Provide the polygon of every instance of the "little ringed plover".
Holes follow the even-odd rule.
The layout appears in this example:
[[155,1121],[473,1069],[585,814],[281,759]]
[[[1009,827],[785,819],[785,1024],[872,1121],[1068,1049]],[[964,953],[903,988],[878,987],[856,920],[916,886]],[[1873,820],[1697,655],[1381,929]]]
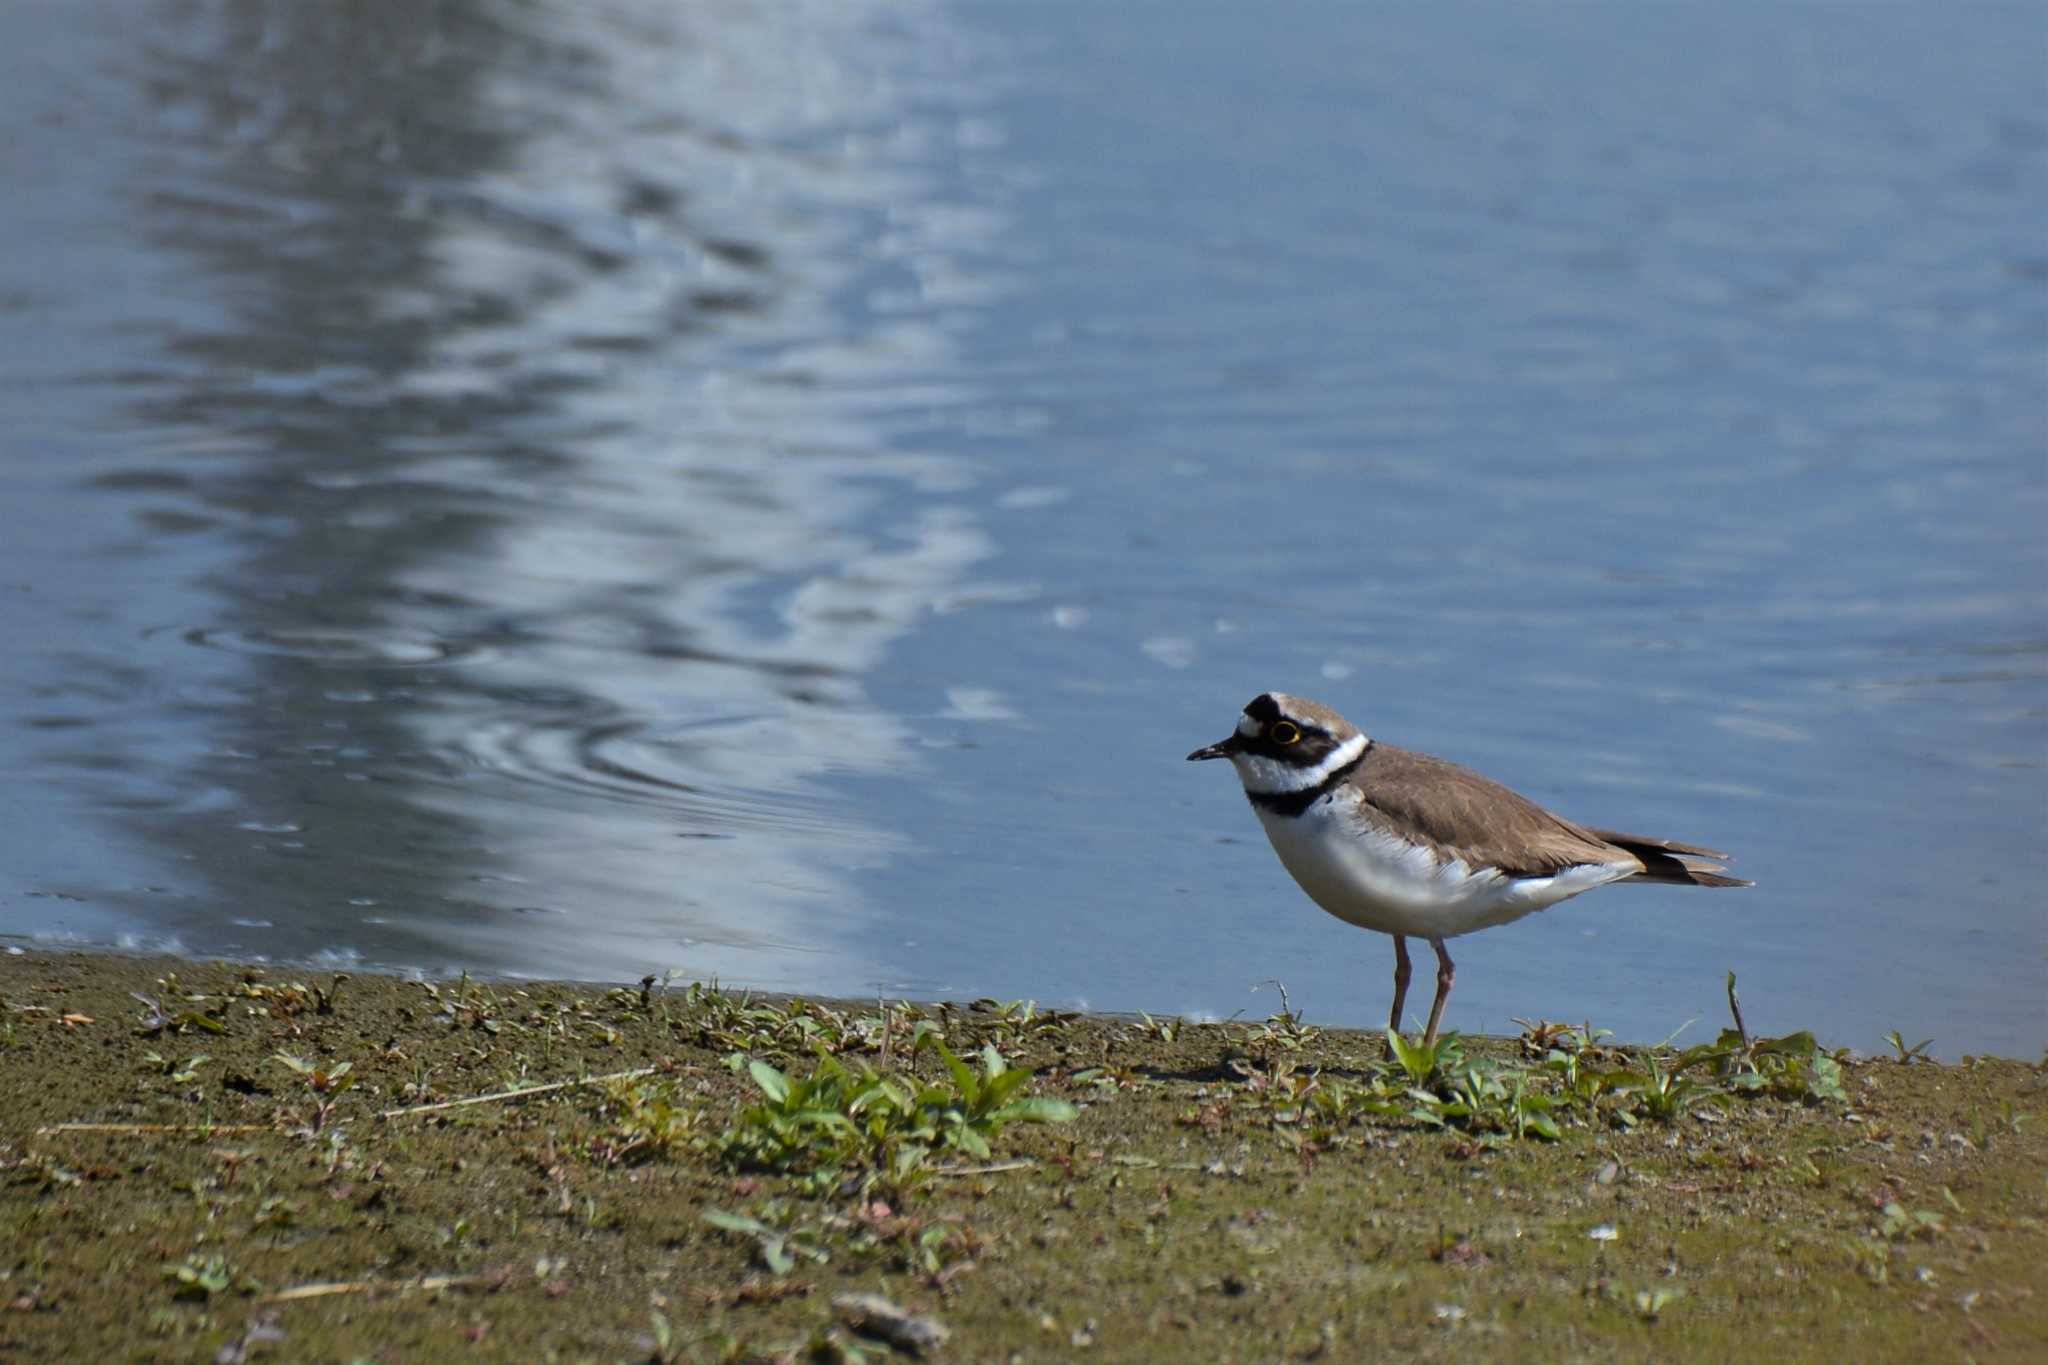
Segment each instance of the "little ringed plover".
[[1274,691],[1247,703],[1233,735],[1188,754],[1189,761],[1228,757],[1277,855],[1301,888],[1325,911],[1349,923],[1393,935],[1396,958],[1390,1028],[1398,1032],[1410,974],[1406,936],[1428,939],[1440,964],[1424,1044],[1433,1044],[1455,974],[1446,939],[1511,921],[1606,883],[1624,881],[1722,887],[1753,885],[1723,874],[1726,855],[1704,847],[1573,824],[1475,772],[1439,758],[1373,741],[1328,706]]

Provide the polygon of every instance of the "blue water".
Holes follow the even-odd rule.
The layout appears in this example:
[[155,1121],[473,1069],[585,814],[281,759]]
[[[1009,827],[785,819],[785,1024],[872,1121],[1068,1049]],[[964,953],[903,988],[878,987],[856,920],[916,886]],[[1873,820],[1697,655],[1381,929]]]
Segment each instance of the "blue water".
[[1950,1055],[2048,1044],[2048,206],[2048,44],[2038,9],[1787,6],[1250,10],[894,3],[688,7],[469,4],[364,12],[262,4],[0,12],[0,107],[38,136],[0,146],[0,621],[17,644],[0,682],[0,929],[15,946],[100,943],[339,964],[621,978],[662,970],[797,991],[1000,997],[1221,1016],[1292,1004],[1331,1025],[1384,1019],[1390,946],[1320,914],[1286,881],[1226,771],[1181,761],[1269,687],[1323,698],[1379,738],[1465,761],[1574,819],[1730,848],[1754,892],[1616,888],[1459,942],[1451,1026],[1501,1031],[1513,1016],[1587,1019],[1632,1038],[1712,1032],[1733,969],[1752,1025],[1873,1049],[1893,1027]]

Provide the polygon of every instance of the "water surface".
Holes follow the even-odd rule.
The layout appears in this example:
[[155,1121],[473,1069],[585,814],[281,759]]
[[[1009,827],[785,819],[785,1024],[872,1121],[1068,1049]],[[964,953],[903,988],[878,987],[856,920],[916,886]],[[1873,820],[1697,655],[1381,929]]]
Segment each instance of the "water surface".
[[1,149],[0,610],[16,643],[0,694],[7,809],[0,907],[12,942],[116,943],[297,961],[629,979],[656,970],[801,991],[1003,997],[1217,1014],[1269,1012],[1275,979],[1318,1021],[1370,1025],[1384,1016],[1389,945],[1320,915],[1285,881],[1227,773],[1181,762],[1267,687],[1322,697],[1387,741],[1456,757],[1579,819],[1732,848],[1753,893],[1616,889],[1459,943],[1453,1025],[1502,1030],[1512,1015],[1587,1018],[1636,1038],[1714,1026],[1724,972],[1739,971],[1750,1021],[1872,1048],[1886,1029],[2029,1056],[2046,1038],[2048,815],[2048,162],[2038,14],[1765,7],[1693,12],[1304,11],[1293,24],[1166,6],[987,8],[882,1],[803,6],[445,4],[344,11],[265,3],[7,11],[5,108],[36,135]]

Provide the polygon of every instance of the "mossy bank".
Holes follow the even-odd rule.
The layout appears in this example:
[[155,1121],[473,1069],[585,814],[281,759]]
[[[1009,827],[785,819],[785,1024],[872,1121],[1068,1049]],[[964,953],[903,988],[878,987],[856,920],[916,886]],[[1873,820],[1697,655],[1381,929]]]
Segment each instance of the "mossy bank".
[[0,958],[0,1359],[657,1361],[880,1358],[898,1351],[962,1361],[1468,1359],[2042,1359],[2048,1353],[2048,1086],[2037,1061],[1865,1059],[1730,1033],[1691,1054],[1622,1049],[1585,1026],[1389,1059],[1384,1040],[1286,1017],[1217,1025],[1065,1015],[988,1002],[957,1006],[767,1000],[679,984],[431,983],[219,964],[36,953]]

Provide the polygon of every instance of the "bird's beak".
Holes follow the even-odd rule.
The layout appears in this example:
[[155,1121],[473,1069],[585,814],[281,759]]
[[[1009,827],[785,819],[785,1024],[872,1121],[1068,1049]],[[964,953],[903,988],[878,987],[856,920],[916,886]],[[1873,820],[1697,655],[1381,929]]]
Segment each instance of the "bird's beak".
[[1218,742],[1198,749],[1187,755],[1187,761],[1194,761],[1229,757],[1241,751],[1242,746],[1239,737],[1234,734]]

